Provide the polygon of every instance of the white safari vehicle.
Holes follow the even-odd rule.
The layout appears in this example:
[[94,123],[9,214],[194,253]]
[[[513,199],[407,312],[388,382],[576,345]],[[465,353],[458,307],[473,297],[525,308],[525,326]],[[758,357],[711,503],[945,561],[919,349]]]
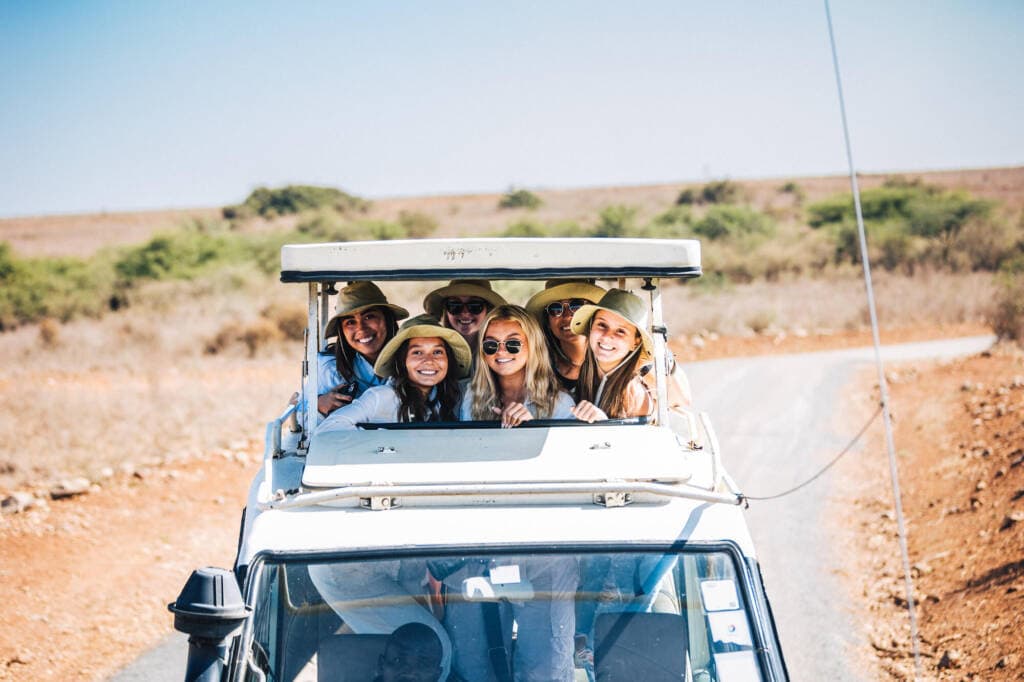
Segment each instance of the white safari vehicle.
[[[308,333],[301,404],[314,404],[318,392],[315,364],[336,283],[422,281],[433,289],[454,278],[533,281],[537,290],[551,279],[595,278],[599,284],[630,289],[649,301],[659,408],[654,418],[585,423],[574,420],[534,420],[514,429],[500,429],[497,422],[375,424],[312,436],[318,412],[291,407],[268,425],[264,466],[253,484],[244,516],[235,569],[195,570],[174,604],[175,628],[190,635],[186,679],[258,682],[461,679],[452,660],[483,661],[476,669],[479,680],[682,680],[686,682],[786,680],[787,674],[751,540],[742,512],[743,497],[724,469],[708,416],[667,409],[667,363],[659,281],[701,275],[699,242],[688,240],[592,239],[468,239],[290,245],[283,247],[281,281],[308,286]],[[408,622],[421,624],[407,631],[442,644],[438,662],[394,632]]]

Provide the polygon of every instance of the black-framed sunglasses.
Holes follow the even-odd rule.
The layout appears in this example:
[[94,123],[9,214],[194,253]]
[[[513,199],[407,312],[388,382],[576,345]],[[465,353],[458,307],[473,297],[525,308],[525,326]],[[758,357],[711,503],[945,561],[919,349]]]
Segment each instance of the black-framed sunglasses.
[[484,340],[482,343],[482,349],[485,355],[492,355],[496,354],[502,345],[509,354],[518,354],[522,347],[523,341],[514,338],[502,341],[490,340]]
[[589,303],[589,301],[582,299],[571,299],[567,305],[560,301],[552,302],[545,307],[545,310],[550,317],[559,317],[565,314],[567,309],[571,314],[575,314],[580,308]]
[[465,302],[454,300],[447,300],[444,305],[447,312],[453,315],[458,315],[462,313],[464,309],[474,316],[483,313],[487,308],[487,304],[482,301],[475,301]]

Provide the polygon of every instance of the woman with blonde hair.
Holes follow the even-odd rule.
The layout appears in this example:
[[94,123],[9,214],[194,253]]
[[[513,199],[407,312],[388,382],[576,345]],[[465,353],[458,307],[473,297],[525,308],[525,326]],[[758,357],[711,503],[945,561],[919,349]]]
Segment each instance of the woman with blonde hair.
[[469,390],[463,399],[460,415],[461,419],[479,421],[500,419],[503,428],[510,428],[535,418],[546,419],[572,418],[573,399],[560,388],[547,355],[544,335],[536,319],[520,306],[507,304],[494,307],[481,324],[478,343],[478,358],[483,357],[483,362],[477,362]]

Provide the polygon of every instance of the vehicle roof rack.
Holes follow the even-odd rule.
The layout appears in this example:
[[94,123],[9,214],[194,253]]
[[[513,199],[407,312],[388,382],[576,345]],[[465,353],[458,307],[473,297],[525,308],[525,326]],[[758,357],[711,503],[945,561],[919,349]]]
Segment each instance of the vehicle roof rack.
[[436,239],[284,245],[281,254],[281,282],[308,282],[422,280],[440,280],[456,278],[524,279],[528,280],[579,277],[604,278],[643,277],[693,278],[701,275],[700,245],[697,240],[675,239],[519,238],[476,238],[472,239]]

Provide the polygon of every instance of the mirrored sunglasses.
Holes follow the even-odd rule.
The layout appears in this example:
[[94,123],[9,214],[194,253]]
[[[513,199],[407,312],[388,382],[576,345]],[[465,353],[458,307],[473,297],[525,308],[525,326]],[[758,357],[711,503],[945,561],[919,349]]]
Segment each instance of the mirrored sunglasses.
[[522,347],[522,341],[518,339],[509,339],[504,341],[486,340],[482,341],[482,350],[487,355],[495,355],[498,351],[499,347],[504,346],[505,350],[510,354],[518,354]]
[[462,313],[464,309],[468,310],[471,315],[478,315],[484,312],[488,305],[482,301],[477,301],[463,302],[456,300],[447,300],[445,303],[445,308],[447,312],[453,315],[457,315]]
[[589,302],[583,299],[573,299],[566,305],[559,301],[548,304],[545,308],[548,315],[552,317],[559,317],[565,314],[567,310],[571,314],[575,314],[578,310]]

